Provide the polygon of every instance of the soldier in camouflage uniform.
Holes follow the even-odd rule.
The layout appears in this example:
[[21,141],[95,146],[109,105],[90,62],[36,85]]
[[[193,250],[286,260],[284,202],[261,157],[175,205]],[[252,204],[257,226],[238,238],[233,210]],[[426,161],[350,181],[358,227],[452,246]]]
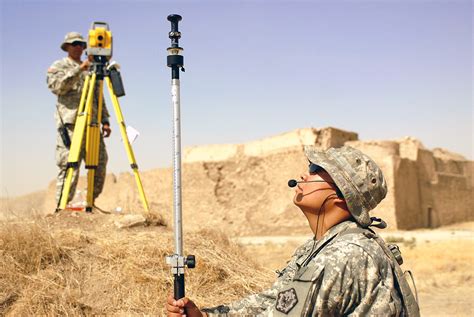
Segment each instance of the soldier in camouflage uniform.
[[[66,35],[61,47],[62,50],[68,53],[68,56],[60,60],[55,61],[49,68],[47,72],[47,80],[48,88],[58,97],[56,107],[55,117],[57,129],[56,162],[59,169],[56,187],[56,199],[59,203],[63,187],[69,153],[69,148],[64,142],[61,132],[62,128],[69,135],[69,139],[72,140],[76,117],[85,78],[90,65],[89,60],[82,61],[81,58],[83,51],[86,47],[86,42],[80,33],[75,32],[71,32]],[[104,102],[103,104],[102,119],[102,133],[100,137],[99,156],[99,163],[95,175],[94,191],[93,195],[95,199],[102,191],[104,185],[106,173],[106,166],[108,158],[103,137],[109,137],[111,131],[109,121],[109,114]],[[74,197],[79,175],[79,168],[74,171],[68,202]],[[93,104],[92,119],[97,118],[97,98],[96,97]],[[85,156],[85,139],[84,139],[80,156],[80,160],[83,160]],[[98,97],[98,85],[94,95]]]
[[172,294],[168,297],[166,305],[169,317],[181,316],[185,310],[186,317],[203,316],[401,316],[419,316],[419,308],[396,259],[380,237],[368,227],[375,224],[375,218],[370,218],[369,213],[386,196],[387,186],[381,171],[374,161],[360,151],[348,146],[321,151],[310,145],[304,149],[310,163],[309,171],[303,174],[295,191],[294,202],[306,216],[314,237],[298,248],[285,268],[279,272],[276,282],[268,289],[258,294],[254,294],[230,304],[200,310],[189,298],[174,300]]

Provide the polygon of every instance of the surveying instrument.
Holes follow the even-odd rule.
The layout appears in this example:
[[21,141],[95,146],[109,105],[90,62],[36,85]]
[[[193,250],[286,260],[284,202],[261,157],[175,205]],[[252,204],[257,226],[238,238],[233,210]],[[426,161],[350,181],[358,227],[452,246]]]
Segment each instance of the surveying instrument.
[[178,22],[182,20],[181,15],[171,14],[166,19],[171,22],[171,30],[168,35],[171,40],[171,45],[168,49],[167,66],[171,68],[171,75],[172,79],[171,86],[171,92],[173,111],[173,171],[174,199],[174,208],[175,254],[171,255],[166,258],[167,263],[171,268],[172,273],[174,276],[174,297],[176,300],[185,297],[185,288],[184,271],[185,267],[194,268],[196,263],[194,255],[183,256],[182,218],[181,177],[181,137],[180,114],[180,79],[179,81],[180,70],[184,72],[184,58],[181,54],[183,48],[179,47],[179,41],[181,34],[178,29]]
[[[79,105],[68,159],[66,175],[57,209],[57,211],[66,209],[74,171],[80,168],[81,153],[85,138],[85,166],[88,171],[87,176],[87,194],[85,212],[92,212],[94,205],[94,179],[99,160],[100,132],[100,124],[102,119],[103,97],[103,83],[105,79],[115,112],[128,159],[134,175],[145,211],[149,212],[149,206],[143,188],[136,161],[127,133],[123,115],[119,103],[118,98],[125,95],[124,89],[118,65],[114,62],[109,63],[112,53],[112,34],[107,23],[103,22],[93,22],[89,34],[87,54],[91,60],[91,64],[89,72],[85,79]],[[97,113],[94,117],[94,100],[97,100]]]

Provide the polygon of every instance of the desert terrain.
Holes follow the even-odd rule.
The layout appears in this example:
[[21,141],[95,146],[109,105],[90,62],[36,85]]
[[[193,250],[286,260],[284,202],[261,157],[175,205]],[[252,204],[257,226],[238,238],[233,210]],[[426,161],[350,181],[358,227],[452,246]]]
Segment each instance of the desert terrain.
[[[423,316],[473,316],[474,232],[473,200],[474,162],[445,150],[429,150],[412,137],[394,141],[359,141],[356,133],[331,128],[298,130],[244,144],[194,147],[184,150],[183,169],[183,222],[185,254],[194,254],[197,259],[197,268],[187,271],[186,284],[187,294],[200,306],[213,306],[230,302],[270,286],[276,275],[275,271],[283,267],[297,246],[312,237],[305,218],[292,202],[294,191],[287,186],[288,179],[296,178],[308,167],[303,151],[303,144],[312,144],[324,148],[349,144],[369,153],[381,167],[389,185],[389,194],[372,214],[388,221],[388,228],[380,232],[386,241],[400,246],[404,260],[402,268],[413,273]],[[19,197],[0,198],[0,316],[62,315],[75,316],[98,315],[162,315],[165,298],[172,289],[172,276],[164,258],[174,253],[172,206],[172,168],[159,168],[141,173],[151,212],[144,212],[133,177],[130,173],[108,174],[104,190],[95,203],[108,213],[95,210],[92,214],[67,210],[54,214],[54,180],[43,190]],[[79,180],[77,196],[71,203],[84,203],[81,197],[86,190],[85,177]]]
[[[127,215],[62,211],[57,214],[19,219],[11,218],[0,223],[0,315],[10,316],[23,315],[163,315],[163,301],[172,288],[171,276],[164,257],[173,253],[173,232],[160,215],[139,216],[138,221],[132,222]],[[203,229],[199,230],[185,230],[185,252],[196,256],[198,265],[195,269],[187,271],[187,295],[195,299],[200,306],[216,305],[232,301],[270,285],[275,277],[275,271],[283,266],[297,246],[311,236],[229,236],[222,230]],[[473,283],[474,244],[473,240],[474,222],[467,222],[431,230],[381,233],[387,241],[399,243],[405,261],[402,268],[413,272],[423,316],[471,316],[474,312],[472,303]]]

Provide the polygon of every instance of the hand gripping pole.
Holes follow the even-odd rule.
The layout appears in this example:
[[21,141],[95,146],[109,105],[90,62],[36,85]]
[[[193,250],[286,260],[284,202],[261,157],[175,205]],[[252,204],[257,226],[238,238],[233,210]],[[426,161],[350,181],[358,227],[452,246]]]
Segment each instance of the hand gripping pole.
[[180,115],[180,82],[179,78],[180,70],[184,72],[184,57],[180,54],[183,50],[179,45],[179,41],[181,34],[178,29],[178,23],[183,18],[179,15],[173,14],[166,17],[171,23],[171,30],[168,35],[171,40],[171,45],[168,49],[167,66],[171,68],[171,75],[172,79],[171,86],[171,92],[173,111],[173,169],[174,205],[175,254],[167,257],[167,264],[170,265],[172,273],[174,276],[174,298],[179,299],[185,297],[184,267],[194,268],[195,264],[195,258],[192,254],[186,257],[183,254],[182,219],[181,174],[181,138]]

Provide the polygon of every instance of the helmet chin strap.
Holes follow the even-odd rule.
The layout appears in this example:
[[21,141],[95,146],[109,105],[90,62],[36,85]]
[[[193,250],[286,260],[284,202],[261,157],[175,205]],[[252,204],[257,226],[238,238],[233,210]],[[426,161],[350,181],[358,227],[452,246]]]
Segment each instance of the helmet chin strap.
[[321,212],[323,215],[321,223],[321,228],[323,227],[324,223],[325,214],[326,212],[325,205],[330,198],[334,196],[338,197],[337,196],[335,193],[332,193],[327,196],[323,202],[318,212],[315,236],[317,240],[317,238],[320,225],[319,227]]
[[317,220],[316,229],[311,250],[309,253],[309,254],[303,262],[304,263],[310,258],[315,247],[316,246],[317,236],[319,229],[319,221],[321,213],[322,212],[323,212],[323,216],[321,224],[322,227],[324,223],[325,209],[325,205],[328,200],[333,196],[338,196],[334,193],[332,193],[327,196],[323,202],[319,210]]

